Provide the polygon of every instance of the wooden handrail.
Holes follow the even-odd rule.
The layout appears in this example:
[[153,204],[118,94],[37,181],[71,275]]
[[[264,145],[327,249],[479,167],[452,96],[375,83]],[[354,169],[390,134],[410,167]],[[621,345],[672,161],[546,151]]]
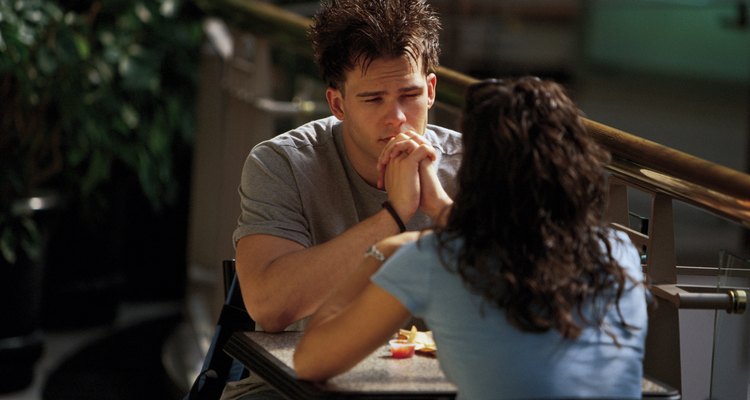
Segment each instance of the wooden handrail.
[[728,168],[633,135],[591,120],[585,120],[588,131],[595,136],[599,143],[608,148],[613,155],[670,176],[681,177],[682,179],[729,196],[750,201],[750,175]]
[[312,56],[312,50],[307,37],[307,30],[312,21],[308,18],[287,11],[274,5],[260,1],[246,0],[195,0],[196,4],[209,15],[217,16],[228,21],[241,30],[268,38],[279,44],[289,46],[297,53],[310,57]]
[[[664,193],[682,201],[688,202],[717,215],[733,220],[750,227],[750,175],[716,164],[585,118],[585,125],[596,140],[611,152],[613,159],[610,169],[614,174],[637,186],[641,186],[649,190]],[[232,22],[239,29],[268,38],[300,55],[311,58],[311,51],[306,32],[312,21],[308,18],[300,16],[268,3],[250,0],[196,0],[197,4],[209,15],[215,15]],[[438,101],[459,108],[463,105],[464,92],[467,86],[478,79],[444,67],[438,67],[436,71],[440,83],[437,88]]]

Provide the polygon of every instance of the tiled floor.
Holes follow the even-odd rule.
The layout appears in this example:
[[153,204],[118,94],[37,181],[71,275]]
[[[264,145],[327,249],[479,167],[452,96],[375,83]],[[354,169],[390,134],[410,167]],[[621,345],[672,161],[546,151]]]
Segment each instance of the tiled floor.
[[115,332],[142,322],[174,314],[179,312],[181,305],[176,302],[146,302],[142,303],[125,303],[121,305],[116,319],[111,325],[60,332],[45,332],[45,349],[42,357],[36,367],[35,378],[32,386],[22,391],[4,394],[0,394],[0,400],[41,400],[46,378],[65,360],[97,339],[103,338]]

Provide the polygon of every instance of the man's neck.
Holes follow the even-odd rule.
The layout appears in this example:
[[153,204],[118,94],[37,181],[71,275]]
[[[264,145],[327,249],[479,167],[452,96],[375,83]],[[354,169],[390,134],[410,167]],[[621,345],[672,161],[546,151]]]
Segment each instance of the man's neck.
[[368,184],[373,187],[377,187],[377,159],[370,159],[370,157],[360,156],[356,156],[357,150],[354,144],[350,142],[346,134],[341,133],[342,145],[346,157],[349,163],[355,172]]

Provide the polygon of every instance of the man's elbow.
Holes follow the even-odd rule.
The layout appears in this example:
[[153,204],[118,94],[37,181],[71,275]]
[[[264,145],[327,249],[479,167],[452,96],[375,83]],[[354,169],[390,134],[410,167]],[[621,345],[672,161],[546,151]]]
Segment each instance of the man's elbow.
[[321,376],[320,371],[318,371],[314,368],[304,367],[299,367],[295,366],[295,372],[298,379],[307,381],[318,382],[323,382],[329,378]]
[[264,331],[272,333],[281,332],[294,322],[283,310],[274,309],[266,306],[251,303],[246,301],[246,308],[251,317],[256,324],[263,328]]
[[[243,302],[246,310],[255,323],[263,328],[264,331],[271,332],[281,332],[295,321],[289,317],[288,311],[284,309],[285,305],[283,301],[279,302],[274,293],[269,293],[265,291],[262,285],[249,285],[246,281],[245,284],[241,285]],[[254,278],[256,284],[260,279]]]

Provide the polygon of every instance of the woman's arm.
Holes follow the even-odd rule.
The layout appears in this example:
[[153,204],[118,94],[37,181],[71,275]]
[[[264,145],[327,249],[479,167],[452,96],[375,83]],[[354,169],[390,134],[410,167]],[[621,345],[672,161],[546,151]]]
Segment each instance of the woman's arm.
[[[361,264],[342,285],[337,288],[312,317],[294,354],[294,365],[298,378],[308,380],[321,381],[342,373],[351,368],[381,345],[399,329],[410,316],[409,311],[394,297],[384,290],[370,282],[370,276],[380,268],[381,262],[373,257],[366,257]],[[394,253],[402,244],[413,241],[418,237],[419,232],[408,232],[385,239],[376,245],[386,258]]]

